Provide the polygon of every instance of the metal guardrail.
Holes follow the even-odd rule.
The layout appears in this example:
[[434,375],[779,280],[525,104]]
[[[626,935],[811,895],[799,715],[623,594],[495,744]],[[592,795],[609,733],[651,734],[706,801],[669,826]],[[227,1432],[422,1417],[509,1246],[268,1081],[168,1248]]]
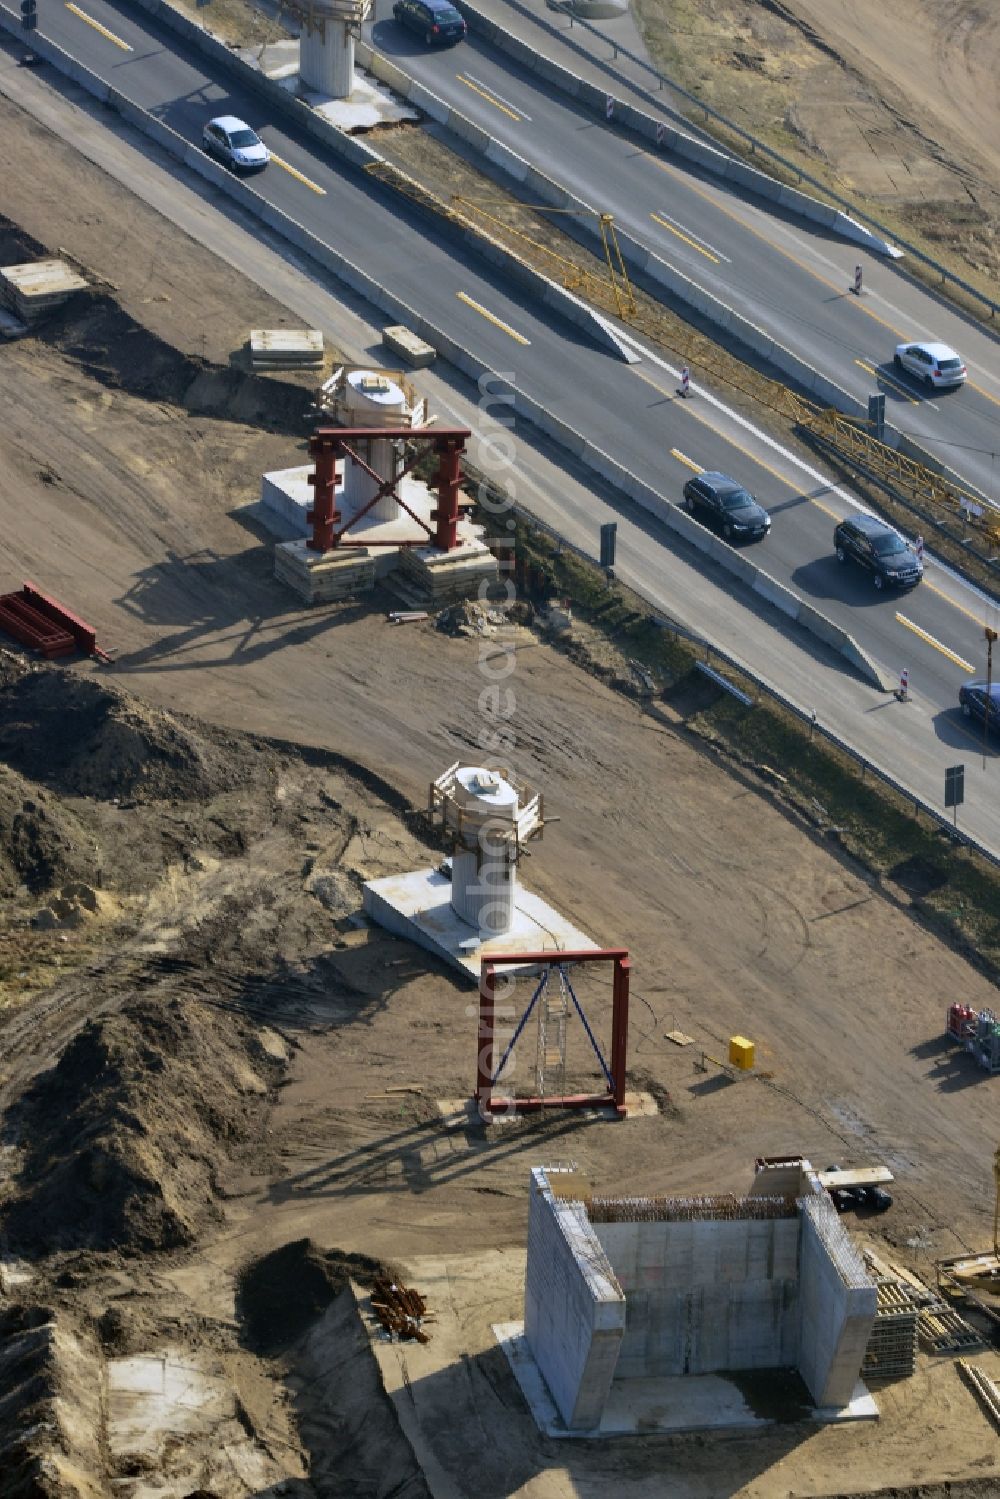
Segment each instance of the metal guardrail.
[[[862,782],[868,773],[914,807],[914,816],[925,815],[955,844],[973,850],[994,867],[1000,870],[1000,854],[953,824],[948,818],[901,781],[865,755],[834,731],[819,722],[814,710],[807,710],[761,676],[738,657],[664,614],[660,605],[639,586],[621,577],[624,586],[648,608],[651,617],[657,625],[705,652],[705,664],[710,666],[712,657],[751,681],[759,692],[780,704],[810,729],[842,752],[860,768]],[[514,507],[514,513],[531,527],[544,532],[563,549],[600,571],[599,558],[564,537],[553,527],[520,504]],[[732,685],[727,683],[726,690],[733,691]]]
[[[1000,304],[911,243],[898,237],[872,216],[859,209],[852,202],[833,191],[830,187],[703,101],[649,62],[609,36],[584,18],[573,13],[573,0],[546,0],[549,8],[568,17],[571,29],[576,24],[613,49],[614,60],[620,55],[652,75],[657,80],[658,90],[665,86],[711,119],[748,144],[753,154],[759,153],[775,162],[794,176],[799,183],[806,182],[854,218],[869,226],[940,276],[942,282],[955,285],[988,309],[991,320],[1000,309]],[[540,19],[517,0],[507,0],[513,7],[532,20]]]

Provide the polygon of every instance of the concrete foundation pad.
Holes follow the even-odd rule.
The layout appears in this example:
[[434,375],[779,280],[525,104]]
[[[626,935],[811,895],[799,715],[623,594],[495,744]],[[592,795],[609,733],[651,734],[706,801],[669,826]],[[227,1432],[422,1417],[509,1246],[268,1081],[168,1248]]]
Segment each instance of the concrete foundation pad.
[[345,99],[333,99],[309,87],[300,77],[300,42],[298,38],[287,38],[264,46],[240,49],[238,55],[252,67],[259,68],[273,82],[279,84],[339,128],[349,133],[383,124],[419,119],[419,112],[368,73],[355,66],[350,96]]
[[[347,533],[349,541],[317,562],[318,555],[302,551],[310,529],[306,516],[313,506],[313,490],[309,480],[315,470],[312,464],[263,474],[259,516],[274,535],[303,538],[299,548],[283,559],[276,555],[276,574],[309,602],[321,602],[372,587],[369,577],[384,581],[395,573],[432,606],[442,606],[479,593],[481,585],[496,582],[498,571],[496,558],[480,538],[483,529],[461,514],[457,526],[457,546],[449,552],[438,551],[431,543],[437,497],[426,483],[408,474],[400,480],[396,490],[403,504],[394,518],[380,518],[376,508],[358,518]],[[351,521],[353,512],[345,497],[343,467],[340,463],[335,497],[341,525]],[[342,559],[351,555],[367,557],[369,566],[357,569],[360,586],[345,586],[351,575],[349,564]],[[317,590],[314,572],[326,561],[333,566],[328,580]],[[338,574],[345,587],[334,581]]]
[[[733,1431],[759,1430],[777,1425],[774,1420],[755,1414],[735,1382],[722,1375],[682,1376],[613,1380],[600,1425],[588,1431],[569,1430],[560,1416],[524,1336],[524,1322],[496,1323],[492,1329],[517,1381],[540,1432],[551,1438],[602,1439],[611,1436],[683,1433],[702,1430]],[[816,1421],[846,1421],[878,1418],[878,1410],[866,1387],[859,1381],[856,1396],[846,1408],[828,1411],[816,1410],[811,1414]]]
[[[367,882],[364,887],[364,912],[381,926],[432,951],[478,986],[481,960],[492,952],[507,953],[542,951],[556,953],[562,951],[596,949],[600,946],[539,897],[521,887],[518,893],[513,926],[507,933],[482,941],[479,933],[460,918],[451,906],[451,880],[437,869],[426,869]],[[506,971],[515,973],[519,970],[511,964]]]
[[613,1381],[600,1426],[589,1431],[569,1430],[562,1420],[523,1335],[523,1322],[497,1324],[492,1328],[541,1432],[553,1438],[602,1438],[614,1435],[684,1432],[700,1430],[739,1430],[766,1427],[772,1423],[754,1414],[735,1384],[719,1375]]
[[[423,522],[423,526],[402,508],[395,519],[380,519],[372,511],[358,519],[348,534],[353,541],[384,547],[391,566],[395,566],[398,559],[392,548],[407,543],[429,544],[430,539],[424,525],[433,532],[432,512],[436,506],[436,496],[423,481],[405,476],[397,487],[400,497],[413,513]],[[296,528],[298,535],[306,536],[310,528],[305,516],[313,506],[314,492],[308,480],[316,469],[312,463],[285,470],[269,472],[262,476],[261,503],[265,511],[271,511]],[[342,461],[338,466],[338,480],[335,497],[342,524],[350,520],[352,513],[344,498]],[[472,525],[464,518],[459,521],[458,533],[461,540],[472,543],[475,534]]]
[[348,134],[371,129],[376,126],[418,120],[418,112],[369,75],[355,67],[353,85],[349,98],[331,99],[318,94],[303,84],[297,74],[286,81],[288,86],[326,120]]
[[[481,1122],[475,1101],[471,1098],[436,1099],[436,1107],[445,1126],[450,1129],[467,1128]],[[647,1092],[625,1092],[626,1119],[657,1116],[659,1111],[655,1098]],[[575,1117],[598,1121],[622,1122],[614,1109],[609,1107],[574,1110]],[[509,1128],[523,1125],[531,1115],[497,1115],[489,1121],[490,1127]]]

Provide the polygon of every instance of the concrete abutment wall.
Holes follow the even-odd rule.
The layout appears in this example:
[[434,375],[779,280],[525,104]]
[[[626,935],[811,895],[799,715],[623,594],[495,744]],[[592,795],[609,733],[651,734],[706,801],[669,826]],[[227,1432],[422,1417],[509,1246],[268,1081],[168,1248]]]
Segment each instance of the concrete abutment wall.
[[592,1227],[624,1292],[627,1306],[626,1328],[615,1377],[624,1379],[794,1366],[797,1360],[799,1323],[797,1300],[799,1222],[794,1214],[785,1219],[755,1220],[599,1223]]
[[558,1183],[560,1172],[536,1168],[531,1172],[524,1333],[531,1352],[565,1423],[570,1428],[585,1430],[598,1427],[614,1373],[625,1328],[625,1298],[592,1231],[582,1203],[555,1196],[548,1179]]
[[852,1398],[876,1314],[877,1289],[846,1233],[826,1192],[802,1203],[799,1284],[799,1371],[818,1407],[845,1406]]

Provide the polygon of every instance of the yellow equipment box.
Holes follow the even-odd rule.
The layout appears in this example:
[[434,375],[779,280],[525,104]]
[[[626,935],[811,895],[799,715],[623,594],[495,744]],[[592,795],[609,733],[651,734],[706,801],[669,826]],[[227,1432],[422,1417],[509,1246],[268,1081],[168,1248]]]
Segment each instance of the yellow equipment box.
[[741,1070],[752,1070],[754,1066],[755,1045],[753,1041],[741,1036],[732,1036],[729,1041],[729,1063]]

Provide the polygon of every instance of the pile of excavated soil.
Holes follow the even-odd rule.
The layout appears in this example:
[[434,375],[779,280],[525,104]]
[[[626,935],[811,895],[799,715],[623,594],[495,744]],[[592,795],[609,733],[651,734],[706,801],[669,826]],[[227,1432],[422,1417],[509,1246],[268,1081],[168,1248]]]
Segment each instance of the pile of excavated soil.
[[85,1339],[44,1306],[9,1305],[0,1310],[0,1490],[5,1499],[93,1499],[103,1492],[97,1480],[100,1465],[100,1388],[90,1348]]
[[239,1148],[261,1137],[268,1093],[280,1074],[278,1037],[264,1035],[242,1016],[189,999],[136,998],[118,1011],[88,1024],[67,1047],[56,1067],[42,1076],[21,1103],[14,1126],[25,1151],[13,1198],[0,1216],[13,1244],[36,1253],[78,1248],[139,1253],[191,1245],[204,1219],[218,1212],[216,1186],[220,1172]]
[[272,760],[244,736],[232,735],[144,705],[112,684],[56,667],[32,666],[7,652],[0,654],[0,759],[22,774],[65,793],[109,799],[114,795],[145,799],[195,800],[260,782]]
[[92,878],[95,861],[94,842],[68,810],[46,792],[0,763],[0,897],[13,895],[22,884],[34,895],[70,881]]
[[236,1308],[248,1345],[257,1351],[270,1355],[298,1340],[321,1315],[352,1279],[368,1287],[375,1277],[391,1274],[381,1262],[364,1255],[322,1249],[307,1237],[287,1244],[245,1265],[238,1276]]

